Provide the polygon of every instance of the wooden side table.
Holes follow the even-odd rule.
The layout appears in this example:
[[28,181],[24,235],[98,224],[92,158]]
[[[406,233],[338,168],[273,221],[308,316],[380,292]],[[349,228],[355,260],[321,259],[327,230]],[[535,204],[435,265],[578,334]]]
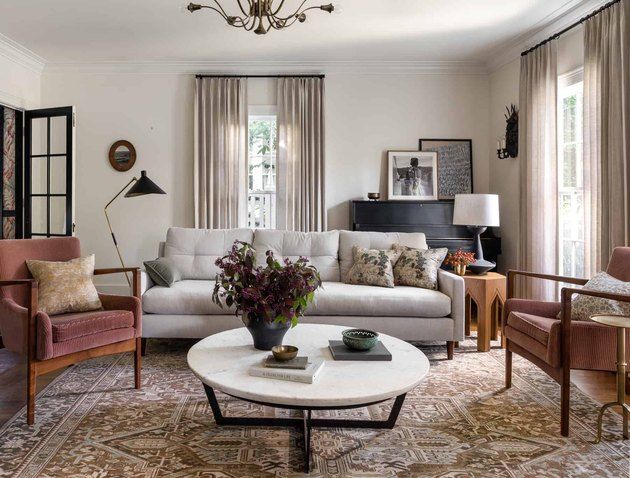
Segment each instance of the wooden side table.
[[497,339],[503,307],[506,297],[506,277],[498,273],[490,272],[484,275],[476,275],[469,272],[464,276],[465,284],[465,303],[466,307],[465,318],[465,335],[470,335],[471,310],[472,302],[476,303],[477,309],[478,335],[477,340],[477,351],[486,352],[490,350],[490,341]]

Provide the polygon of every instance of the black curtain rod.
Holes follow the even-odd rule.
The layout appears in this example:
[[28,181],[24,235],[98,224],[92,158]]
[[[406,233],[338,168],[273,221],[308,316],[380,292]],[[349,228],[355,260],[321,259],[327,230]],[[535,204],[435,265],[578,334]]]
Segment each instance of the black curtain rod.
[[198,74],[195,78],[318,78],[322,79],[326,76],[322,74],[314,75],[208,75]]
[[567,27],[561,31],[553,35],[539,43],[527,50],[522,52],[520,56],[525,56],[530,53],[547,43],[558,38],[569,31],[614,5],[620,2],[622,0],[613,0],[596,10]]

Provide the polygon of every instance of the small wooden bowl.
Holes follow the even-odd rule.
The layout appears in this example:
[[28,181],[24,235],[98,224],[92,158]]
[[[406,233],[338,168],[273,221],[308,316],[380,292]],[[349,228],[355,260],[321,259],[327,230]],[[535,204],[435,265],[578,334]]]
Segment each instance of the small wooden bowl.
[[274,346],[272,349],[272,353],[275,359],[279,361],[288,361],[293,359],[297,357],[298,352],[298,348],[294,346],[286,345],[282,345],[280,346]]

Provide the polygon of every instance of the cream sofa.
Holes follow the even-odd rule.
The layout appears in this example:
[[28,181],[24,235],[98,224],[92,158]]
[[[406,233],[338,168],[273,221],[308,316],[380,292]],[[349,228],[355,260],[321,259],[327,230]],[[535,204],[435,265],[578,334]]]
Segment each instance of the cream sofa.
[[431,290],[401,286],[387,288],[345,284],[344,280],[352,265],[352,250],[355,245],[368,248],[389,248],[396,243],[417,248],[427,248],[425,237],[423,233],[391,233],[336,231],[309,233],[269,230],[234,229],[230,230],[209,230],[178,228],[169,228],[165,243],[160,244],[159,256],[170,258],[182,274],[182,279],[169,288],[154,285],[146,273],[142,274],[143,338],[202,338],[218,332],[242,326],[233,311],[222,309],[212,302],[211,294],[218,269],[214,261],[225,254],[236,240],[252,243],[257,252],[259,263],[264,263],[265,252],[270,249],[279,257],[294,259],[304,255],[319,270],[323,283],[302,322],[334,324],[371,329],[409,341],[446,341],[451,355],[453,343],[464,339],[464,282],[462,278],[440,269],[438,277],[439,290]]

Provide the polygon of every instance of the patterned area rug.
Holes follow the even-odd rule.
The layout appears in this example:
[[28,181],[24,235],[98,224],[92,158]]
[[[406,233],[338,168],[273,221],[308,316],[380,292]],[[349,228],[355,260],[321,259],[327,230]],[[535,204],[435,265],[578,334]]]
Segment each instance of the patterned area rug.
[[[598,405],[573,387],[570,439],[559,436],[559,387],[535,367],[515,356],[513,389],[503,390],[503,352],[476,353],[471,340],[458,350],[453,361],[444,360],[444,347],[422,347],[431,361],[431,371],[425,383],[408,395],[395,430],[319,429],[313,434],[313,477],[627,477],[630,472],[630,440],[621,441],[621,416],[613,414],[606,415],[604,442],[593,446]],[[67,370],[37,397],[37,425],[28,428],[23,410],[0,429],[0,477],[206,477],[221,478],[302,476],[301,434],[288,429],[216,427],[201,385],[186,368],[186,352],[190,342],[166,342],[151,346],[143,367],[144,388],[140,391],[133,390],[133,367],[129,356],[108,357],[79,364]],[[228,414],[256,416],[274,411],[223,396],[218,397]],[[368,408],[343,412],[326,412],[326,416],[382,418],[389,414],[390,402]]]

